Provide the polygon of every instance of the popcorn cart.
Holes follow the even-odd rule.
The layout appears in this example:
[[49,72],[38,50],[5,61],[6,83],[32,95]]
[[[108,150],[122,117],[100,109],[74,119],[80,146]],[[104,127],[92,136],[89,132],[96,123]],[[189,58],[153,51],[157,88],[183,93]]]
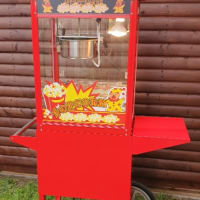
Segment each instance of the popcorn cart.
[[[137,50],[138,0],[31,0],[32,33],[33,45],[36,110],[36,117],[10,138],[14,142],[30,148],[37,152],[38,191],[40,200],[44,200],[47,195],[55,196],[57,200],[66,197],[108,200],[130,200],[131,189],[131,175],[132,155],[138,154],[189,142],[188,134],[183,119],[139,116],[134,115],[135,88],[137,57]],[[140,195],[147,200],[152,200],[154,196],[145,189],[136,184],[132,193],[131,198],[136,200],[136,194]],[[31,137],[22,136],[22,133],[35,123],[37,124],[36,137]]]

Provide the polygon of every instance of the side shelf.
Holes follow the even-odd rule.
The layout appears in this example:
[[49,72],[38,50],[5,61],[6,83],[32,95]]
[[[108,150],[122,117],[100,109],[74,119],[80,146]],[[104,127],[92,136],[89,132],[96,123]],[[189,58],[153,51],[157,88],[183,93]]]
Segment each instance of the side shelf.
[[157,117],[137,116],[136,116],[134,122],[133,132],[132,143],[132,152],[134,155],[152,151],[160,149],[174,146],[182,144],[189,143],[190,141],[189,135],[184,122],[184,119],[180,118]]

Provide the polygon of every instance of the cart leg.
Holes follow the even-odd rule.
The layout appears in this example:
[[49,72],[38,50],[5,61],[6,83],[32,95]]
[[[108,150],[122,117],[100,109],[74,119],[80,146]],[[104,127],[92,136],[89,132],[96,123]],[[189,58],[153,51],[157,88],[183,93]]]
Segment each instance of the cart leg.
[[45,200],[45,195],[41,194],[39,194],[39,200]]
[[57,200],[61,200],[61,197],[57,196],[56,199]]

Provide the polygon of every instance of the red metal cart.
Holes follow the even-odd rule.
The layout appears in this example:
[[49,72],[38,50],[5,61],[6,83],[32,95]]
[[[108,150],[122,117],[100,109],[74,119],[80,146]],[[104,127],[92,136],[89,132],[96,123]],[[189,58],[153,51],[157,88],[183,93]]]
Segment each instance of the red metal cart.
[[[10,137],[12,141],[33,149],[37,152],[38,191],[40,200],[44,199],[46,195],[52,195],[59,199],[63,196],[94,199],[113,200],[130,199],[131,172],[132,155],[138,154],[189,142],[188,133],[183,119],[177,118],[148,117],[144,116],[134,116],[135,82],[136,78],[137,50],[138,1],[120,0],[31,0],[32,31],[36,106],[36,118],[29,123],[14,135]],[[35,122],[37,122],[36,137],[27,137],[20,135]]]

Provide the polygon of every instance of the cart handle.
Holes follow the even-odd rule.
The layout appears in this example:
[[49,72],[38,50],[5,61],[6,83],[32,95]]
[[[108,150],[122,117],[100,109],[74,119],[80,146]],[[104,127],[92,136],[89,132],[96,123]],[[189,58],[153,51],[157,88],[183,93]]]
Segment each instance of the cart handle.
[[20,129],[16,132],[12,135],[14,136],[20,136],[21,135],[29,128],[35,123],[36,123],[36,117],[34,118],[26,124]]
[[29,137],[21,136],[22,134],[36,122],[36,118],[34,118],[30,121],[20,129],[11,136],[10,135],[10,140],[13,142],[17,143],[23,146],[30,148],[34,150],[37,150],[37,137]]

